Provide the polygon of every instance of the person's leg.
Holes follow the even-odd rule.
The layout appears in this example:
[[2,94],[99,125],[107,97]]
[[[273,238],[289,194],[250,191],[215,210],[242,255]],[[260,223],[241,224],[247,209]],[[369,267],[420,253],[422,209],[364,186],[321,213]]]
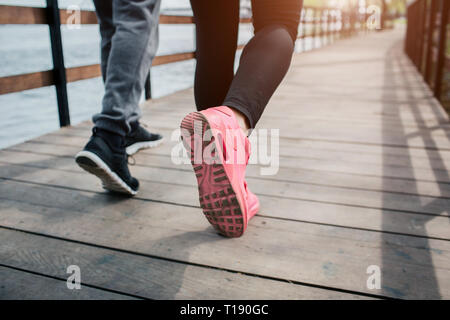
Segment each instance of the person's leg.
[[[196,23],[197,47],[197,64],[195,86],[195,98],[198,112],[192,113],[185,117],[181,124],[181,132],[184,143],[191,156],[193,166],[198,182],[200,201],[205,216],[212,225],[222,234],[229,237],[236,237],[242,235],[247,225],[247,220],[259,210],[259,202],[256,196],[249,191],[244,180],[246,163],[245,153],[240,153],[243,157],[242,162],[238,164],[233,162],[229,164],[224,161],[227,150],[231,150],[238,145],[249,148],[248,139],[243,135],[234,115],[238,110],[233,111],[227,107],[216,107],[222,105],[234,76],[234,63],[237,46],[237,39],[239,23],[239,0],[222,0],[218,1],[198,0],[191,0]],[[210,151],[218,157],[218,161],[210,162],[207,158]],[[237,136],[224,139],[228,132],[232,135],[237,132]],[[200,159],[196,159],[196,154],[201,154]],[[200,145],[196,145],[196,141],[200,141]]]
[[[250,127],[254,127],[268,101],[287,71],[293,52],[302,0],[256,0],[253,4],[255,11],[255,36],[244,49],[237,74],[233,79],[227,94],[222,102],[216,94],[216,99],[206,100],[214,82],[227,79],[228,69],[222,68],[218,61],[210,64],[208,69],[197,68],[197,77],[205,77],[209,81],[199,82],[196,92],[196,102],[200,111],[189,114],[182,120],[181,131],[183,142],[191,157],[191,161],[197,178],[201,206],[208,221],[222,234],[229,237],[237,237],[243,235],[249,220],[259,211],[259,200],[248,188],[245,179],[245,171],[250,155],[250,143],[244,131]],[[220,13],[213,14],[206,20],[208,15],[196,16],[203,11],[194,10],[194,15],[197,22],[197,35],[204,35],[197,49],[197,56],[206,61],[214,61],[220,53],[213,50],[216,34],[208,31],[223,22]],[[230,5],[227,0],[211,1],[207,13],[211,14],[214,7]],[[191,0],[194,9],[201,1]]]
[[[111,51],[112,39],[115,33],[116,28],[113,17],[113,1],[94,0],[94,4],[96,9],[96,13],[98,18],[101,37],[101,66],[103,81],[106,82],[106,76],[107,78],[109,56]],[[155,147],[161,144],[164,138],[160,134],[149,132],[136,121],[129,124],[132,130],[127,135],[125,139],[125,145],[127,154],[132,155],[142,149]],[[157,40],[157,38],[149,40],[152,41]]]
[[254,128],[269,100],[284,77],[290,65],[295,44],[302,5],[302,0],[252,0],[253,21],[255,30],[255,35],[245,47],[241,57],[239,66],[223,104],[238,110],[245,115],[249,122],[249,128]]
[[[237,47],[239,24],[239,1],[221,1],[191,0],[191,4],[196,21],[196,68],[194,89],[197,111],[205,110],[213,106],[217,106],[222,105],[232,82],[234,77],[234,66]],[[239,110],[235,110],[239,121],[244,126],[248,123],[247,119]]]
[[149,71],[158,46],[158,28],[160,0],[112,0],[113,21],[115,28],[115,32],[111,40],[111,47],[107,63],[105,82],[105,94],[103,100],[103,107],[101,113],[94,115],[93,119],[96,128],[103,130],[125,137],[132,129],[131,125],[137,123],[140,116],[139,102],[146,78]]
[[106,81],[107,67],[111,46],[112,38],[115,32],[115,26],[113,20],[113,8],[112,1],[97,0],[93,0],[95,6],[96,12],[99,22],[99,26],[101,38],[101,42],[100,46],[101,50],[101,67],[103,79],[104,83]]
[[[102,112],[92,117],[95,124],[92,137],[82,151],[77,154],[75,159],[80,167],[100,178],[105,189],[132,195],[136,194],[139,186],[138,180],[131,176],[128,166],[127,147],[135,145],[133,152],[155,137],[139,125],[139,109],[138,105],[146,77],[149,71],[152,60],[155,55],[158,42],[158,27],[160,0],[113,0],[96,2],[97,13],[101,24],[102,46],[102,70],[105,81],[105,91]],[[155,138],[161,138],[158,134]]]
[[237,42],[239,22],[239,0],[213,0],[191,0],[191,4],[195,19],[196,27],[196,66],[194,90],[197,110],[201,111],[214,106],[222,105],[234,76],[234,65],[237,46]]

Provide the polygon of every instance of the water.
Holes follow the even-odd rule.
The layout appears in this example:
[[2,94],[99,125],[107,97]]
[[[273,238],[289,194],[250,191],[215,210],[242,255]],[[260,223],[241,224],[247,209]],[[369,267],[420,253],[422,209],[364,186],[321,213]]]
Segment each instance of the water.
[[[45,87],[12,94],[0,95],[0,149],[58,129],[59,125],[55,91],[54,87]],[[35,25],[26,26],[0,25],[0,77],[5,76],[47,70],[52,68],[50,43],[47,26]],[[66,67],[72,67],[99,63],[99,46],[100,38],[97,26],[81,26],[81,29],[72,30],[62,27],[63,47]],[[96,78],[67,84],[71,121],[73,125],[88,119],[95,113],[100,112],[101,100],[104,91],[101,78]],[[193,86],[195,61],[191,60],[152,68],[152,93],[154,97],[159,97]],[[160,42],[158,55],[190,51],[195,50],[193,25],[160,25]],[[168,14],[191,15],[189,0],[162,0],[162,12]],[[45,0],[30,0],[26,1],[8,0],[0,0],[0,4],[36,6],[45,6]],[[92,1],[60,0],[60,7],[64,8],[70,5],[78,5],[83,9],[93,9]],[[252,35],[253,31],[251,25],[241,25],[239,35],[239,43],[245,43]],[[311,46],[310,40],[306,45]]]

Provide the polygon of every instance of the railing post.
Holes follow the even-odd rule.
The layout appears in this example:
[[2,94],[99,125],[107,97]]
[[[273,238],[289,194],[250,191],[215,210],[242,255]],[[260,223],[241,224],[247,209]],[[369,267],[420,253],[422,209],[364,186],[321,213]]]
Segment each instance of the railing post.
[[381,30],[383,30],[385,29],[386,15],[386,8],[387,8],[386,4],[386,0],[381,0],[381,19],[380,24]]
[[323,11],[320,7],[320,9],[318,9],[318,13],[319,17],[318,21],[319,29],[319,33],[320,47],[323,47]]
[[346,37],[351,37],[351,16],[350,12],[346,12],[346,27],[347,25],[346,32]]
[[316,45],[316,27],[317,29],[316,20],[316,12],[315,8],[312,8],[312,22],[313,26],[312,41],[312,49],[315,49]]
[[416,3],[417,11],[415,20],[415,33],[414,52],[414,57],[413,61],[417,68],[418,66],[419,55],[420,37],[420,18],[421,14],[420,7],[420,1],[419,1],[417,2]]
[[416,4],[415,2],[411,4],[411,17],[409,18],[410,26],[410,31],[411,35],[410,39],[409,48],[411,61],[414,63],[415,59],[416,38],[417,34],[416,27],[417,15]]
[[[434,31],[436,24],[437,2],[439,0],[431,0],[431,5],[429,14],[428,27],[427,46],[426,51],[427,49],[426,58],[425,73],[424,77],[425,81],[426,82],[430,85],[431,82],[430,79],[432,68],[432,64],[433,58],[432,60],[433,37]],[[410,38],[413,35],[409,35]]]
[[412,31],[412,21],[413,13],[413,9],[412,5],[410,5],[407,10],[407,32],[405,44],[405,49],[407,53],[407,54],[411,59],[412,55],[411,48],[412,36],[413,38]]
[[340,18],[342,14],[342,11],[340,10],[335,10],[335,20],[334,18],[335,25],[334,40],[339,40],[340,38],[341,32],[340,34],[341,30],[342,29],[338,29],[337,27],[340,21]]
[[334,9],[333,12],[330,8],[329,12],[329,16],[328,16],[330,20],[329,29],[330,44],[334,42],[334,31],[335,27],[334,18]]
[[369,17],[368,14],[368,5],[366,2],[364,9],[364,18],[363,16],[364,22],[363,20],[364,26],[364,31],[366,35],[369,31],[367,23]]
[[329,33],[330,43],[333,43],[334,41],[334,10],[332,11],[331,7],[328,12],[329,16],[328,14],[329,23],[328,27],[329,29]]
[[349,14],[350,26],[350,36],[354,36],[356,31],[356,18],[355,7],[353,6],[351,6]]
[[302,8],[301,17],[301,26],[302,34],[301,32],[302,42],[302,52],[305,52],[306,50],[306,21],[306,14],[307,12],[305,8]]
[[434,84],[434,94],[437,99],[440,100],[443,74],[445,63],[446,38],[448,18],[450,5],[450,3],[448,0],[440,0],[440,9],[441,15],[439,35],[438,54],[437,64]]
[[327,9],[323,9],[322,13],[323,23],[323,35],[325,39],[324,43],[328,44],[329,43],[328,34],[328,13]]
[[423,57],[425,42],[425,35],[426,11],[427,7],[426,4],[426,0],[421,0],[420,17],[420,34],[419,43],[418,64],[418,68],[419,72],[423,73]]
[[416,2],[415,5],[415,12],[416,10],[414,21],[414,36],[415,34],[414,41],[414,54],[413,61],[417,68],[418,62],[418,51],[419,41],[420,27],[418,23],[420,19],[420,7],[418,2]]
[[343,31],[342,29],[343,37],[346,38],[349,36],[348,16],[346,11],[344,11],[342,17]]
[[328,35],[330,44],[331,42],[332,44],[334,39],[333,36],[333,17],[331,9],[329,9],[328,12],[327,20],[329,20],[328,23],[328,31],[329,35]]
[[60,127],[71,125],[70,124],[70,117],[67,92],[67,82],[64,61],[62,42],[60,14],[57,0],[47,0],[47,16],[50,34],[53,63],[53,76],[56,90]]

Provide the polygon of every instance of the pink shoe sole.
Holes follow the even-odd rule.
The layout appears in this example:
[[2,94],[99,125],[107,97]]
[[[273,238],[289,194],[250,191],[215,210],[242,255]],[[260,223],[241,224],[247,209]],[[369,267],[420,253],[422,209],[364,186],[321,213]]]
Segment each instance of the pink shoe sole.
[[[205,163],[202,156],[202,163],[198,164],[194,163],[194,150],[192,146],[194,145],[194,133],[200,133],[203,138],[204,132],[210,130],[209,123],[203,115],[199,112],[194,112],[189,114],[182,120],[181,127],[181,133],[184,145],[191,157],[192,166],[198,182],[199,200],[205,216],[209,222],[218,232],[227,237],[240,237],[244,232],[246,219],[244,219],[243,213],[235,192],[222,164],[218,163],[211,164]],[[201,140],[202,155],[205,148],[217,150],[214,137],[209,141],[205,141]],[[196,127],[194,132],[194,124]]]

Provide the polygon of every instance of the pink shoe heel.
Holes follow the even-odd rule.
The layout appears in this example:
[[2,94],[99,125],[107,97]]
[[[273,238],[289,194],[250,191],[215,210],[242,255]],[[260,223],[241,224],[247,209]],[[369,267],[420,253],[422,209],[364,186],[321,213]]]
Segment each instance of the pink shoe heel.
[[[211,225],[224,236],[231,237],[240,237],[246,229],[248,221],[259,209],[259,202],[256,196],[247,189],[245,179],[245,170],[249,156],[249,142],[246,136],[242,134],[232,110],[227,107],[216,107],[199,112],[190,113],[181,122],[181,134],[184,146],[190,155],[192,166],[198,182],[199,200],[205,216]],[[229,151],[234,149],[237,153],[242,152],[246,154],[238,154],[237,158],[245,158],[245,163],[228,163],[225,159]],[[206,149],[217,161],[210,161],[204,157]],[[233,130],[237,135],[227,139],[226,130]],[[235,148],[236,140],[242,145],[247,147],[243,148]],[[205,133],[209,133],[210,139],[203,139]]]

